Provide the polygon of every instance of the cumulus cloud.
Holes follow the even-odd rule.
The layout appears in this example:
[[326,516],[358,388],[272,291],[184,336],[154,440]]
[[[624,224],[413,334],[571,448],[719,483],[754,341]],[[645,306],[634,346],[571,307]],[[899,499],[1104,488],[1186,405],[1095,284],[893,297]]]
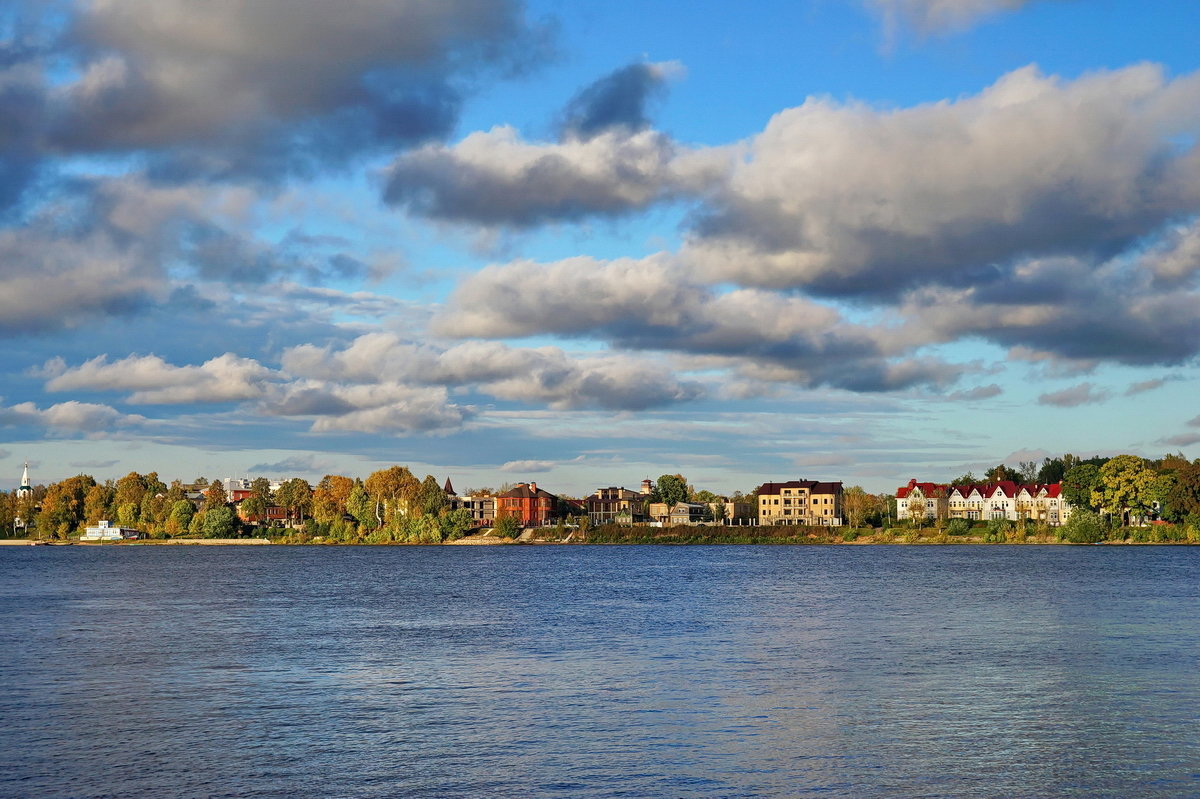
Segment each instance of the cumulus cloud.
[[146,420],[142,416],[123,414],[107,405],[69,401],[41,408],[29,401],[10,406],[0,406],[0,425],[12,427],[43,428],[55,433],[98,433],[108,431],[118,426],[136,425]]
[[357,338],[342,349],[304,345],[289,349],[281,358],[285,372],[312,380],[372,383],[393,380],[428,386],[470,386],[499,399],[546,405],[556,409],[598,408],[612,410],[640,410],[696,399],[704,392],[698,383],[679,380],[666,364],[621,355],[571,356],[556,347],[518,348],[495,342],[470,341],[445,349],[409,342],[391,333],[370,333]]
[[912,344],[952,341],[975,336],[1012,349],[1011,357],[1047,366],[1052,374],[1086,373],[1105,361],[1134,365],[1177,364],[1186,362],[1200,352],[1200,319],[1193,310],[1199,297],[1193,292],[1159,290],[1145,273],[1131,268],[1123,257],[1098,265],[1081,258],[1035,259],[1016,265],[1008,279],[964,288],[942,287],[924,289],[908,294],[899,311],[907,320],[904,334]]
[[312,432],[411,433],[432,433],[458,430],[475,414],[474,409],[450,402],[446,389],[442,387],[402,385],[396,382],[370,385],[312,384],[297,383],[281,387],[259,405],[260,411],[268,415],[312,418]]
[[318,0],[215,0],[198,6],[185,0],[103,0],[71,8],[60,56],[77,60],[79,77],[53,89],[46,138],[55,149],[79,152],[156,151],[159,175],[245,176],[266,177],[309,171],[318,163],[339,163],[363,150],[420,141],[448,133],[457,118],[463,83],[486,69],[511,71],[546,54],[546,34],[525,22],[520,4],[511,0],[447,0],[443,2],[348,0],[335,6]]
[[130,391],[129,402],[135,404],[177,404],[229,402],[256,399],[264,395],[268,381],[278,378],[275,373],[253,360],[227,353],[196,366],[175,366],[154,355],[128,357],[110,362],[104,354],[75,367],[68,368],[61,362],[49,362],[43,369],[44,374],[52,375],[46,384],[46,390],[52,392],[88,390],[95,391]]
[[804,298],[751,289],[721,292],[695,282],[678,260],[661,254],[643,259],[620,259],[606,262],[582,257],[546,264],[524,261],[488,267],[460,284],[443,313],[434,319],[434,330],[448,336],[502,338],[552,334],[567,337],[598,338],[620,348],[667,351],[733,359],[725,364],[757,379],[839,387],[855,391],[881,391],[921,385],[947,386],[963,370],[928,357],[895,361],[891,330],[849,324],[833,309]]
[[1095,72],[1070,82],[1043,74],[1033,66],[1011,72],[977,95],[901,109],[881,109],[812,97],[801,106],[778,113],[749,144],[746,156],[696,221],[690,255],[713,279],[776,287],[803,287],[814,293],[887,298],[908,287],[930,283],[964,286],[1001,281],[1012,264],[1033,257],[1064,254],[1083,256],[1111,255],[1200,203],[1200,152],[1180,145],[1176,137],[1196,133],[1200,123],[1200,73],[1169,80],[1157,66],[1145,64],[1119,70]]
[[515,130],[507,126],[471,134],[454,146],[429,145],[401,155],[388,170],[385,201],[419,215],[452,222],[473,222],[490,226],[528,227],[554,221],[576,221],[592,215],[620,215],[678,195],[694,180],[685,159],[679,166],[675,145],[663,134],[649,130],[631,134],[624,130],[606,131],[587,139],[572,139],[559,143],[531,143],[521,140]]
[[1060,407],[1075,407],[1087,404],[1094,404],[1105,400],[1111,395],[1106,390],[1100,389],[1090,383],[1086,382],[1060,391],[1041,394],[1037,400],[1040,405]]
[[1150,272],[1158,282],[1167,287],[1177,287],[1186,285],[1200,270],[1200,220],[1192,220],[1190,224],[1177,227],[1167,232],[1161,241],[1142,257],[1142,266]]
[[295,276],[319,282],[327,278],[362,277],[367,270],[347,267],[338,248],[311,246],[302,254],[289,245],[277,246],[240,227],[235,210],[253,200],[245,190],[201,186],[165,187],[135,176],[74,179],[18,225],[0,229],[0,334],[39,332],[78,327],[97,317],[135,315],[151,307],[184,299],[188,289],[179,282],[197,278],[216,281],[225,287],[258,284]]

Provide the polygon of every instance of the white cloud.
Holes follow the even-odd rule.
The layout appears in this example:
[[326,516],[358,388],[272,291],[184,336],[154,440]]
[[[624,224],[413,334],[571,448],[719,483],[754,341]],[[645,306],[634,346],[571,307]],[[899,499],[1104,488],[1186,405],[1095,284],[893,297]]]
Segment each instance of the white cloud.
[[1200,152],[1180,149],[1174,137],[1200,130],[1200,73],[1167,81],[1160,67],[1144,64],[1119,70],[1096,72],[1072,81],[1046,76],[1031,66],[1011,72],[977,95],[897,110],[815,98],[777,114],[750,144],[749,152],[699,223],[686,256],[700,265],[711,279],[850,295],[887,296],[904,287],[929,283],[971,283],[984,280],[1009,263],[1029,256],[1064,253],[1088,254],[1123,247],[1180,214],[1200,206]]
[[138,425],[146,420],[142,416],[123,414],[107,405],[69,401],[41,408],[29,401],[10,406],[0,406],[0,425],[12,427],[44,428],[53,432],[70,433],[100,433],[118,426]]
[[267,382],[278,377],[275,373],[253,360],[227,353],[197,366],[175,366],[154,355],[134,356],[111,362],[103,354],[76,367],[64,369],[61,362],[47,362],[45,372],[58,372],[46,382],[46,390],[52,392],[85,390],[100,391],[131,391],[128,401],[135,404],[173,404],[227,402],[254,399],[263,396]]

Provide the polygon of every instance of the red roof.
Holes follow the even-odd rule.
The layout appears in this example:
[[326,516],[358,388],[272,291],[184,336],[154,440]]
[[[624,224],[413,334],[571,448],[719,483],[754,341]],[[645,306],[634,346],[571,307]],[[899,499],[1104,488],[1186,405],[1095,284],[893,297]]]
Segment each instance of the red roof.
[[[1049,484],[1018,484],[1012,481],[1000,481],[993,483],[979,483],[954,486],[950,486],[950,493],[966,498],[974,491],[978,491],[981,496],[988,497],[994,496],[997,490],[1001,491],[1005,496],[1011,498],[1016,496],[1023,489],[1031,496],[1035,497],[1044,490],[1048,498],[1058,498],[1061,494],[1061,483]],[[906,495],[898,492],[897,496],[901,497]]]

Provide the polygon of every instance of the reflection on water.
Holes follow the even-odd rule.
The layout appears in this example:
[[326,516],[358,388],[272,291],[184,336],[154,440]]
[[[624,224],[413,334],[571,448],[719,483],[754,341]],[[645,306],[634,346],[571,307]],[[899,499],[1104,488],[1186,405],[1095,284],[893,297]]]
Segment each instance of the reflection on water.
[[1199,548],[883,547],[115,548],[0,548],[0,796],[716,796],[977,797],[1052,796],[1107,797],[1200,795]]

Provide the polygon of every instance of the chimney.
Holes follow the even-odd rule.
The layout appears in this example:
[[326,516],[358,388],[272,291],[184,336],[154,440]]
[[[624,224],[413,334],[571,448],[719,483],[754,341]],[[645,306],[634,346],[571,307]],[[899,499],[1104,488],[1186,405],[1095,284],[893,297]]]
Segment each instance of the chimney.
[[529,486],[531,491],[536,493],[538,489],[537,484],[536,482],[530,482]]

